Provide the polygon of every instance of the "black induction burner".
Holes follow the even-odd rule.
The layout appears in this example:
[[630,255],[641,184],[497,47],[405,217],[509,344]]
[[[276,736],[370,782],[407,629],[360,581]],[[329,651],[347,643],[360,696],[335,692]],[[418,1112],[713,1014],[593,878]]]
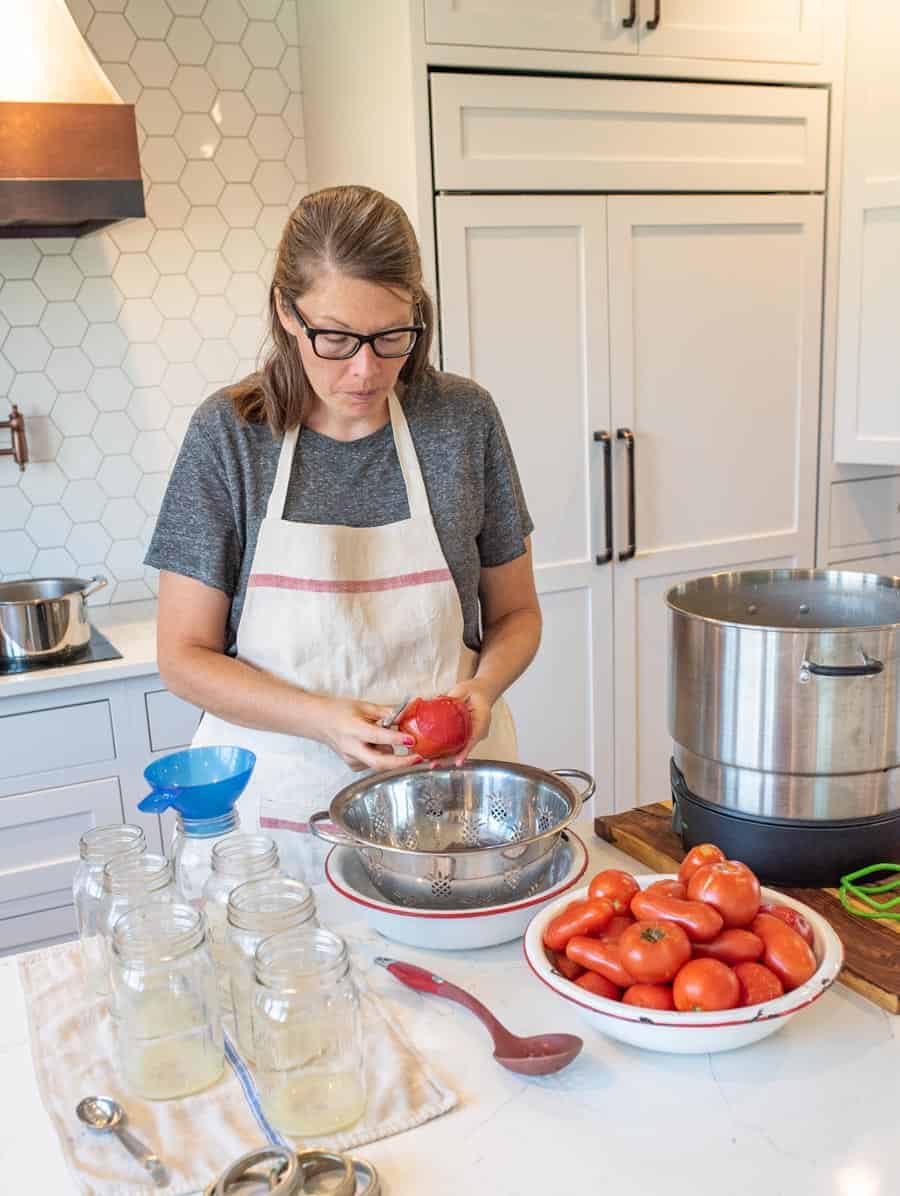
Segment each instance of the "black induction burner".
[[43,671],[47,669],[102,662],[123,658],[121,654],[109,640],[96,629],[92,627],[89,641],[79,649],[56,657],[42,658],[34,660],[0,660],[0,676]]

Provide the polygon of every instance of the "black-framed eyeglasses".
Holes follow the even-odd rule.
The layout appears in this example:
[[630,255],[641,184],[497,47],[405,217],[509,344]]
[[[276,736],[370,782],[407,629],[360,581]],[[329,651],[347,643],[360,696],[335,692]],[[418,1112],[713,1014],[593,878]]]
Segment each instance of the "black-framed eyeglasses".
[[303,331],[309,340],[314,353],[321,358],[331,360],[344,360],[352,357],[366,344],[370,344],[376,356],[387,359],[406,357],[411,353],[420,335],[424,330],[424,325],[418,324],[386,329],[374,334],[364,334],[335,329],[317,328],[309,326],[294,302],[294,310]]

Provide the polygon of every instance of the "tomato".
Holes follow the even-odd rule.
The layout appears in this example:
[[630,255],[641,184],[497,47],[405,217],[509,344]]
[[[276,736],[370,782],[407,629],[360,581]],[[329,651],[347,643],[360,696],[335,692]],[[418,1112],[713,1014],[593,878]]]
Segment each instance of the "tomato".
[[640,887],[632,875],[624,871],[613,869],[609,869],[600,872],[591,881],[589,887],[589,897],[604,897],[612,903],[617,914],[628,911],[632,898],[640,891]]
[[643,892],[653,892],[680,899],[686,899],[687,895],[687,889],[685,884],[678,880],[674,879],[663,879],[652,883],[643,890]]
[[670,1011],[675,1009],[671,986],[667,984],[655,984],[637,983],[626,989],[621,999],[624,1004],[653,1009]]
[[675,1007],[678,1011],[705,1012],[735,1008],[740,1002],[740,983],[734,971],[724,963],[715,959],[701,958],[692,960],[684,965],[673,979],[673,995]]
[[641,920],[625,930],[618,944],[621,961],[625,969],[639,983],[665,983],[672,980],[678,970],[691,957],[691,943],[685,931],[674,923],[661,920]]
[[637,919],[646,921],[663,920],[673,922],[682,927],[692,941],[702,942],[714,939],[723,929],[723,920],[720,914],[711,906],[698,901],[683,900],[647,890],[636,895],[631,904],[631,911]]
[[785,991],[790,991],[802,984],[812,976],[818,965],[813,951],[799,933],[780,919],[764,912],[758,915],[749,928],[763,940],[764,950],[761,962],[775,973],[783,984]]
[[545,954],[552,968],[569,980],[576,981],[582,974],[584,970],[578,965],[574,963],[564,954],[552,951],[545,947]]
[[779,918],[799,933],[810,947],[814,947],[814,938],[812,929],[809,922],[802,914],[790,907],[772,903],[762,903],[759,908],[759,913],[766,913]]
[[694,957],[717,959],[731,966],[746,962],[756,961],[762,956],[764,949],[763,941],[758,936],[747,930],[739,928],[730,928],[725,930],[712,941],[694,944]]
[[432,759],[453,755],[467,744],[471,734],[471,716],[467,704],[455,698],[443,696],[428,700],[416,698],[406,708],[398,725],[400,731],[413,737],[415,741],[412,749],[423,758]]
[[580,987],[588,991],[612,1000],[621,1000],[622,989],[602,974],[586,970],[575,983]]
[[760,886],[755,874],[745,865],[737,861],[724,861],[716,863],[704,865],[695,872],[688,883],[688,898],[705,902],[715,907],[722,916],[726,927],[747,927],[758,912],[760,901]]
[[765,965],[754,962],[744,962],[736,965],[733,969],[739,981],[741,992],[740,1006],[762,1004],[784,994],[784,988],[778,976]]
[[608,924],[613,916],[613,908],[610,902],[602,898],[577,900],[570,903],[550,921],[544,931],[543,940],[545,946],[556,952],[564,951],[570,938],[579,935],[584,935],[601,930]]
[[607,942],[617,942],[620,938],[625,929],[634,924],[635,919],[629,914],[616,914],[603,930],[591,936]]
[[634,978],[623,966],[619,944],[602,942],[596,939],[585,936],[577,936],[570,939],[565,951],[569,959],[590,971],[596,972],[605,977],[620,988],[626,988],[634,982]]
[[715,844],[705,843],[691,848],[680,864],[678,872],[678,879],[686,885],[697,870],[706,864],[725,861],[726,856]]

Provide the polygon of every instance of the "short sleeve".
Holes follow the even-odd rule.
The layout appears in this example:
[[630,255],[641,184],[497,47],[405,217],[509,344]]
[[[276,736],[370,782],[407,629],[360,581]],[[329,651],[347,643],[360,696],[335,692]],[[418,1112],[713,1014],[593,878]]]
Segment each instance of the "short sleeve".
[[218,448],[205,426],[202,407],[192,417],[172,472],[144,564],[196,579],[233,597],[238,586],[244,547],[244,521],[240,514],[241,490],[228,475],[227,455]]
[[499,412],[491,399],[488,411],[488,424],[485,442],[484,509],[483,523],[478,539],[479,556],[482,566],[491,567],[505,564],[525,553],[525,540],[531,534],[534,526],[529,513],[510,444]]

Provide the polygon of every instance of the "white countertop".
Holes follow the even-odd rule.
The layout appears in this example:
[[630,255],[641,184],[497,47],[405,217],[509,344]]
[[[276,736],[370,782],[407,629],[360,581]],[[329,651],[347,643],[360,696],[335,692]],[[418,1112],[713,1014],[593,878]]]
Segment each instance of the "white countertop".
[[113,645],[122,655],[121,659],[93,663],[75,664],[0,676],[0,699],[7,696],[21,696],[79,685],[115,681],[156,672],[156,599],[136,602],[87,607],[90,621]]
[[[900,1105],[900,1021],[838,985],[773,1036],[740,1050],[716,1055],[681,1056],[639,1051],[606,1038],[534,979],[524,963],[519,942],[472,953],[425,952],[384,942],[359,921],[354,907],[330,891],[319,895],[321,921],[349,933],[358,963],[431,1065],[460,1096],[459,1108],[416,1129],[359,1149],[381,1172],[385,1196],[457,1196],[484,1192],[494,1196],[557,1196],[608,1192],[617,1196],[890,1196],[900,1193],[897,1110]],[[25,1015],[15,960],[0,960],[0,1066],[3,1075],[0,1126],[0,1192],[69,1195],[77,1192],[38,1096],[29,1055]],[[479,1024],[457,1005],[408,991],[368,960],[385,949],[392,955],[417,962],[474,991],[516,1033],[570,1030],[585,1038],[585,1050],[570,1068],[554,1077],[527,1080],[507,1072],[493,1062],[488,1037]],[[591,840],[591,867],[641,867],[608,845]]]

